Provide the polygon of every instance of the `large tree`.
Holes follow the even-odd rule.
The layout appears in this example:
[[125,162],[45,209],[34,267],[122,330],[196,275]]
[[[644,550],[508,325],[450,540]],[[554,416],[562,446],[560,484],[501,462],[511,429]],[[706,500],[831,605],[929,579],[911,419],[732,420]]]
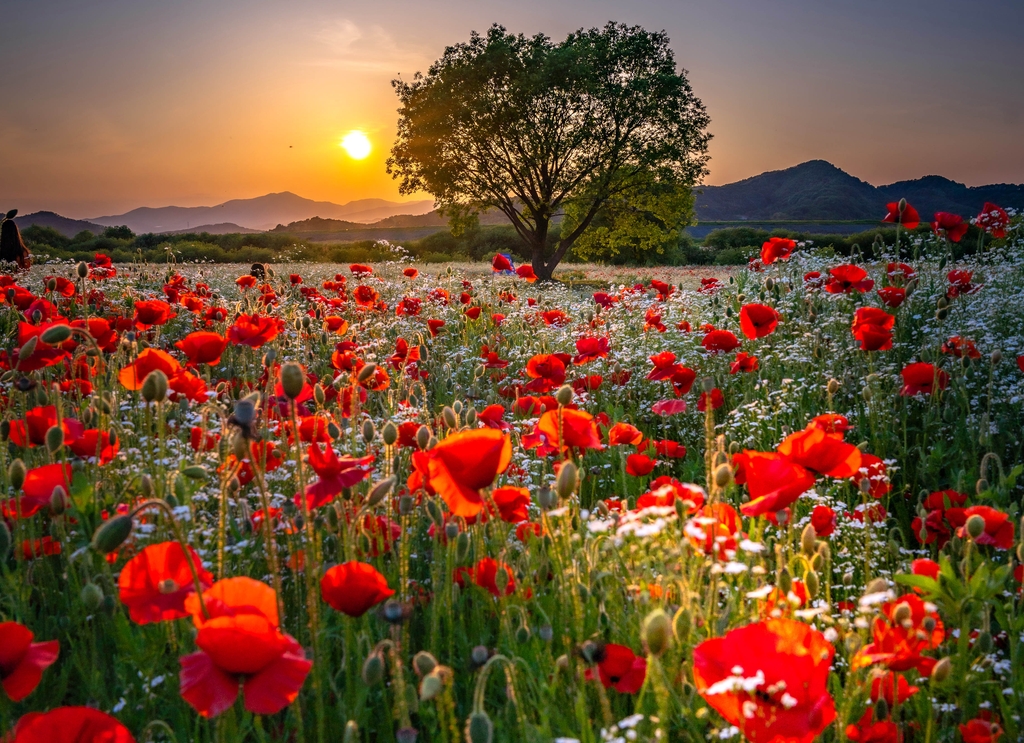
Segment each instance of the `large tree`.
[[[557,44],[544,35],[514,35],[495,24],[484,37],[474,32],[468,42],[449,47],[425,75],[417,73],[412,82],[392,81],[401,102],[398,137],[388,161],[388,172],[399,179],[402,193],[428,192],[455,222],[489,207],[503,211],[525,243],[537,277],[549,280],[554,269],[608,203],[642,196],[654,177],[658,183],[692,188],[707,172],[708,117],[700,100],[694,95],[684,71],[678,69],[666,34],[609,22],[603,29],[579,30]],[[571,203],[574,225],[549,246],[548,233]]]

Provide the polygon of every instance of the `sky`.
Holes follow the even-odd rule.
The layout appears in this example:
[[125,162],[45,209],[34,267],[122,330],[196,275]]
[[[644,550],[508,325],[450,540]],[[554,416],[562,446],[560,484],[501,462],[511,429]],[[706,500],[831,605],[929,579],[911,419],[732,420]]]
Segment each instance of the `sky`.
[[[139,206],[206,205],[282,191],[340,203],[362,198],[404,199],[383,166],[394,137],[398,103],[390,82],[426,69],[444,49],[497,22],[514,31],[563,38],[568,32],[613,20],[668,32],[676,57],[711,117],[710,185],[723,184],[820,157],[875,185],[936,173],[970,185],[1024,181],[1024,4],[1018,0],[814,0],[516,0],[377,0],[357,3],[344,0],[5,0],[0,57],[0,209],[51,210],[80,219],[119,213]],[[352,160],[339,145],[346,132],[364,131],[374,147],[367,159]]]

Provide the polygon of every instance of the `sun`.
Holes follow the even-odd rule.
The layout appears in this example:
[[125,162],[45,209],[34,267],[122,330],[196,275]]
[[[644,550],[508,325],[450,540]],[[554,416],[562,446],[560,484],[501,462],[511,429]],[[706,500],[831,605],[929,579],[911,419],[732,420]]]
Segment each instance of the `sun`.
[[345,135],[340,144],[341,147],[346,150],[347,154],[352,158],[358,160],[364,159],[370,154],[372,147],[368,138],[362,131],[354,130]]

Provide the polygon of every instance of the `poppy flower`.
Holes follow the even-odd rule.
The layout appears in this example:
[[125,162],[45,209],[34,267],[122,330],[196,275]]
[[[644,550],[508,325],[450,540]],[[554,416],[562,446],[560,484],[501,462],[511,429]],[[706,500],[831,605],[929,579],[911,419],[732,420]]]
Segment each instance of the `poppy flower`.
[[484,428],[453,433],[428,451],[418,451],[413,454],[412,463],[415,470],[430,487],[443,498],[453,514],[466,517],[477,515],[483,509],[483,500],[480,493],[481,489],[492,485],[497,475],[505,471],[511,459],[511,442],[508,435],[499,430]]
[[[122,569],[118,580],[120,601],[128,608],[130,618],[138,625],[177,619],[189,616],[185,608],[186,598],[195,591],[194,579],[185,553],[178,541],[169,541],[148,546],[129,561]],[[204,590],[213,585],[213,576],[203,568],[200,558],[190,546],[189,551]]]
[[827,506],[819,504],[815,506],[812,512],[810,522],[815,531],[817,537],[822,538],[830,535],[834,532],[836,525],[836,515],[834,511]]
[[[346,488],[351,487],[365,479],[370,474],[370,466],[375,458],[372,454],[362,457],[338,457],[329,443],[322,451],[319,445],[314,443],[309,446],[308,451],[309,464],[319,479],[305,488],[307,507],[312,511],[324,505]],[[302,500],[296,495],[296,505],[301,506]]]
[[493,489],[490,495],[499,516],[504,521],[510,523],[517,523],[527,520],[529,516],[528,508],[531,502],[530,493],[526,488],[511,486],[505,486]]
[[534,356],[528,361],[526,369],[527,376],[534,380],[525,386],[529,391],[542,393],[548,392],[564,383],[566,376],[566,370],[565,363],[555,354],[540,354]]
[[161,300],[145,300],[134,303],[134,324],[137,329],[145,330],[157,325],[163,325],[174,316],[170,304]]
[[85,459],[96,457],[99,464],[104,465],[112,461],[119,451],[119,438],[111,432],[94,429],[84,430],[81,435],[68,443],[69,447],[74,454]]
[[22,485],[22,497],[3,502],[2,513],[3,517],[8,519],[29,518],[43,509],[49,509],[54,489],[59,486],[64,488],[65,492],[70,492],[70,484],[72,476],[72,465],[58,463],[45,465],[28,470]]
[[652,412],[658,415],[667,416],[679,414],[686,411],[687,407],[685,400],[674,399],[666,399],[655,402],[652,406]]
[[[597,663],[598,678],[605,688],[612,688],[622,694],[636,694],[642,689],[646,676],[647,662],[645,657],[636,655],[631,649],[625,646],[613,643],[605,643],[598,656]],[[593,669],[588,669],[585,676],[589,680],[593,678]]]
[[186,370],[181,370],[169,379],[169,396],[172,401],[176,401],[182,397],[193,402],[205,402],[208,398],[208,389],[204,380],[200,377]]
[[693,505],[689,508],[692,513],[703,506],[706,499],[706,494],[702,487],[687,483],[683,483],[676,479],[668,476],[661,476],[650,482],[647,492],[638,497],[636,506],[637,510],[654,507],[674,507],[677,500],[690,501]]
[[911,573],[914,575],[919,575],[931,578],[937,580],[941,569],[940,565],[931,559],[925,558],[921,558],[911,561]]
[[186,599],[186,606],[198,631],[195,640],[198,652],[181,657],[180,695],[204,717],[214,717],[233,706],[241,686],[244,696],[244,706],[251,713],[264,715],[275,714],[294,701],[312,665],[295,639],[280,630],[276,594],[269,586],[250,578],[239,577],[220,580],[203,593],[202,599],[208,616],[204,615],[197,595],[193,594]]
[[[516,589],[514,574],[509,566],[490,557],[484,557],[472,568],[459,568],[454,577],[455,582],[461,586],[465,586],[467,577],[476,585],[487,590],[494,596],[499,598],[503,595],[508,596],[514,594]],[[498,570],[504,571],[507,582],[502,592],[497,584]]]
[[659,440],[654,443],[655,450],[659,456],[670,459],[683,458],[686,456],[687,450],[685,446],[675,441],[669,440]]
[[969,225],[958,215],[946,212],[936,212],[935,219],[931,224],[933,231],[936,235],[944,236],[952,242],[959,243],[968,230]]
[[664,351],[650,357],[650,361],[653,363],[654,367],[648,374],[646,378],[652,381],[664,380],[671,378],[675,370],[676,355],[669,351]]
[[836,718],[835,706],[827,688],[834,648],[819,631],[801,622],[784,618],[774,618],[735,629],[722,636],[703,641],[693,651],[694,683],[699,694],[731,724],[739,728],[744,737],[753,743],[810,743]]
[[366,613],[369,609],[392,596],[396,591],[390,589],[384,576],[368,563],[356,561],[350,561],[331,568],[327,570],[320,583],[322,597],[331,607],[351,617],[359,617]]
[[698,411],[706,412],[709,398],[712,411],[721,408],[724,404],[724,395],[718,387],[712,389],[710,393],[702,392],[698,400],[697,407]]
[[875,720],[873,707],[869,707],[857,722],[846,725],[845,732],[847,739],[856,743],[900,743],[901,739],[898,726],[891,719]]
[[[979,505],[967,508],[963,513],[964,522],[974,516],[980,516],[984,521],[985,527],[983,533],[974,540],[978,545],[992,546],[998,549],[1005,550],[1010,549],[1014,542],[1014,525],[1007,514],[988,506]],[[963,539],[967,537],[966,526],[960,526],[957,531],[957,536]]]
[[33,632],[20,623],[11,621],[0,623],[0,684],[11,701],[18,702],[25,698],[38,686],[44,670],[55,662],[59,653],[59,642],[55,640],[35,643]]
[[851,264],[844,264],[829,270],[829,277],[825,283],[824,287],[827,292],[835,294],[857,292],[863,293],[871,290],[874,285],[874,281],[868,278],[867,272],[861,267]]
[[884,305],[894,308],[900,307],[906,298],[906,288],[889,286],[887,287],[880,287],[877,292]]
[[725,330],[718,329],[709,331],[701,341],[701,345],[708,351],[712,353],[726,352],[730,352],[739,346],[740,342],[732,332]]
[[145,379],[152,371],[161,370],[169,379],[177,374],[181,369],[180,363],[164,351],[153,348],[147,348],[139,353],[135,360],[121,369],[118,375],[119,382],[128,390],[138,390],[142,388]]
[[577,340],[575,345],[577,350],[577,354],[573,359],[573,363],[577,365],[581,365],[607,356],[609,352],[609,339],[606,337],[585,337]]
[[863,307],[856,310],[851,328],[852,335],[861,343],[861,350],[870,351],[889,350],[892,346],[892,328],[895,322],[894,317],[880,309],[872,307]]
[[699,293],[707,295],[712,295],[721,289],[723,285],[721,281],[714,277],[708,277],[704,278],[701,278],[698,290]]
[[[26,411],[23,418],[17,418],[11,421],[8,436],[11,442],[20,447],[31,448],[45,444],[46,435],[50,428],[58,425],[58,420],[56,407],[52,405],[34,407]],[[60,421],[65,437],[65,442],[72,441],[81,435],[83,427],[81,423],[75,419],[66,417]]]
[[254,315],[241,314],[228,329],[226,335],[228,341],[234,345],[242,345],[256,349],[274,340],[284,328],[284,321],[265,315],[252,314]]
[[730,366],[730,374],[743,373],[748,373],[756,371],[759,367],[758,361],[757,357],[749,355],[745,352],[738,352],[733,362]]
[[782,510],[797,500],[800,495],[813,487],[815,480],[814,475],[805,468],[779,453],[746,450],[735,455],[733,460],[736,484],[747,484],[751,500],[741,506],[741,512],[746,516],[757,516]]
[[349,269],[352,274],[357,278],[361,278],[372,275],[373,270],[370,266],[362,264],[350,264]]
[[979,717],[958,726],[963,743],[995,743],[1003,736],[1004,732],[1000,725],[983,718]]
[[507,256],[502,254],[497,254],[493,256],[491,263],[493,272],[501,272],[512,271],[513,267],[511,262]]
[[19,719],[12,732],[11,737],[3,740],[16,743],[135,743],[135,739],[127,728],[112,716],[93,708],[92,707],[60,707],[44,713],[28,713]]
[[419,273],[417,268],[412,267],[406,267],[403,271],[403,275],[409,279],[413,279],[417,278]]
[[819,474],[836,478],[852,478],[861,468],[862,458],[860,450],[854,445],[844,442],[841,435],[826,433],[823,429],[812,423],[804,429],[787,436],[778,447],[777,451],[799,465]]
[[742,306],[740,313],[740,324],[741,332],[749,339],[754,339],[764,337],[773,333],[777,328],[779,317],[778,313],[772,308],[762,304],[752,303]]
[[955,336],[950,338],[941,345],[941,352],[960,358],[968,358],[974,360],[981,359],[981,354],[972,340],[966,339],[960,336]]
[[804,274],[803,280],[808,289],[816,289],[821,287],[824,282],[821,272],[817,271],[809,271]]
[[[69,353],[62,348],[49,345],[43,342],[39,336],[51,325],[47,324],[35,325],[19,321],[18,328],[17,348],[12,359],[12,368],[24,372],[29,372],[56,365],[70,357]],[[32,338],[36,338],[36,344],[31,354],[21,356],[21,350]]]
[[899,224],[909,230],[915,229],[920,223],[920,217],[915,208],[905,201],[903,201],[904,209],[900,211],[900,202],[890,202],[886,204],[887,213],[882,221],[885,222]]
[[886,466],[882,460],[873,454],[864,452],[861,456],[861,465],[859,471],[853,476],[853,482],[859,488],[862,481],[868,481],[868,493],[875,498],[881,498],[891,490]]
[[915,396],[919,394],[932,394],[936,389],[943,390],[948,386],[950,378],[947,373],[936,368],[932,363],[918,362],[907,365],[901,372],[903,383],[899,395],[904,396]]
[[[913,594],[907,594],[897,599],[888,601],[881,605],[879,614],[872,623],[872,643],[864,646],[857,652],[852,661],[853,668],[858,669],[877,664],[891,671],[904,671],[916,668],[921,675],[929,676],[936,663],[936,659],[920,655],[924,652],[937,648],[945,637],[944,627],[940,618],[921,598]],[[895,617],[897,612],[902,616],[898,622]],[[926,623],[931,627],[930,631],[925,627]]]
[[762,245],[761,252],[761,262],[765,265],[770,265],[779,260],[788,260],[796,246],[796,242],[792,239],[781,237],[772,237]]
[[975,220],[979,227],[980,227],[995,238],[1005,238],[1006,234],[1006,228],[1009,224],[1009,217],[1006,211],[1002,208],[990,202],[985,202],[981,212]]
[[630,424],[623,422],[618,422],[608,432],[608,443],[610,446],[627,445],[638,445],[643,439],[643,435],[640,430]]
[[219,363],[222,354],[227,344],[227,339],[218,333],[209,331],[198,331],[189,334],[181,340],[175,343],[175,347],[182,351],[189,359],[190,364],[195,365],[203,363],[213,366]]
[[532,266],[528,265],[519,266],[515,271],[516,275],[529,283],[533,283],[537,281],[538,277],[536,275]]
[[982,285],[972,283],[973,276],[973,272],[961,269],[955,269],[947,272],[947,279],[949,283],[947,290],[947,297],[951,299],[959,296],[972,294],[978,291]]
[[694,518],[690,519],[684,527],[684,532],[691,544],[706,555],[723,560],[731,560],[735,557],[737,536],[741,537],[740,516],[730,504],[720,502],[701,506],[696,509]]
[[250,275],[244,275],[237,278],[235,282],[238,287],[244,291],[255,286],[257,282],[257,277]]
[[657,462],[646,455],[633,453],[628,456],[626,462],[626,472],[629,476],[640,477],[648,475],[656,467]]
[[581,450],[603,448],[599,431],[592,415],[583,411],[562,408],[545,412],[538,421],[535,431],[545,437],[547,444],[560,452],[569,448]]

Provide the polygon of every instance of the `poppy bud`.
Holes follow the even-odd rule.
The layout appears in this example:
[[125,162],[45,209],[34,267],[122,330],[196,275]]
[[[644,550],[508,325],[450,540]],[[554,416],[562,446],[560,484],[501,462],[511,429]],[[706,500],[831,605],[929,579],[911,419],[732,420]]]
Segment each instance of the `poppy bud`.
[[398,438],[398,428],[390,421],[384,425],[381,432],[382,440],[386,446],[393,446]]
[[383,606],[381,610],[381,615],[384,620],[392,624],[400,624],[406,617],[406,613],[405,608],[402,603],[394,599],[389,599]]
[[447,428],[452,429],[456,428],[458,424],[455,411],[450,406],[445,406],[442,411],[442,418],[444,423]]
[[371,379],[376,374],[377,368],[376,364],[372,363],[368,363],[361,368],[357,376],[357,382],[364,383]]
[[240,432],[236,432],[231,439],[232,452],[236,458],[236,459],[241,460],[248,458],[250,454],[250,449],[247,441],[244,435]]
[[854,576],[852,572],[843,573],[842,580],[843,585],[848,586],[852,585],[854,580]]
[[467,722],[465,733],[466,743],[492,743],[493,735],[493,724],[485,711],[476,711],[471,714]]
[[813,525],[809,523],[804,528],[801,534],[801,548],[806,555],[813,555],[816,551],[816,532]]
[[10,420],[4,420],[0,422],[0,441],[8,441],[10,434]]
[[672,621],[662,609],[658,609],[646,616],[643,622],[641,633],[644,644],[652,655],[660,657],[670,646],[674,630]]
[[361,674],[363,682],[368,686],[373,686],[379,683],[383,680],[384,670],[384,662],[380,653],[375,650],[370,653],[365,660],[362,669]]
[[80,598],[88,611],[93,612],[99,609],[105,597],[102,588],[93,582],[87,582],[80,591]]
[[24,482],[27,472],[26,467],[22,459],[16,458],[11,463],[8,468],[8,477],[12,487],[16,491],[20,490]]
[[949,657],[944,657],[937,662],[933,668],[931,675],[931,681],[934,683],[942,683],[950,676],[952,669],[952,664]]
[[275,362],[277,355],[276,349],[269,349],[263,356],[263,364],[266,368],[270,366]]
[[406,493],[399,498],[398,511],[401,516],[409,516],[413,511],[415,504],[414,498]]
[[341,430],[338,426],[334,421],[329,421],[327,427],[327,431],[329,436],[333,439],[339,438],[341,434]]
[[419,687],[419,701],[425,702],[435,698],[443,689],[444,685],[443,681],[439,675],[434,673],[430,673],[422,677]]
[[108,554],[118,549],[130,535],[133,527],[133,522],[130,516],[121,514],[114,516],[99,526],[94,534],[92,541],[93,549],[103,554]]
[[976,645],[982,653],[988,653],[992,648],[993,642],[991,633],[987,631],[981,631],[976,638]]
[[71,336],[71,328],[67,325],[62,324],[52,326],[43,332],[40,337],[43,343],[50,345],[58,345],[68,340]]
[[343,736],[343,743],[359,743],[360,740],[358,724],[353,720],[349,720],[346,724]]
[[63,486],[57,484],[52,491],[50,499],[50,510],[53,515],[59,515],[63,514],[67,506],[67,494]]
[[367,500],[367,506],[371,507],[375,506],[383,500],[391,491],[395,484],[396,480],[395,476],[391,476],[374,484],[369,493]]
[[465,561],[468,556],[470,547],[470,541],[467,532],[463,532],[458,534],[456,541],[456,556],[458,561],[461,562]]
[[906,198],[901,198],[898,203],[898,210],[901,215],[906,209],[908,204]]
[[88,266],[85,261],[80,261],[76,267],[76,272],[79,278],[84,279],[88,276],[89,270]]
[[509,577],[507,569],[498,569],[494,577],[495,585],[499,595],[504,595],[509,583]]
[[161,402],[166,398],[168,390],[168,381],[167,377],[163,371],[158,368],[148,373],[142,384],[141,392],[143,399],[148,402]]
[[318,383],[313,387],[314,398],[318,406],[322,406],[325,404],[326,398],[325,392],[322,386]]
[[562,464],[556,479],[555,489],[559,497],[564,498],[568,498],[574,491],[577,485],[578,479],[578,471],[576,465],[570,461],[565,461]]
[[423,677],[431,673],[438,665],[437,659],[428,651],[422,650],[414,655],[412,662],[414,669],[418,677]]
[[765,281],[765,288],[769,291],[773,291],[775,284],[774,278],[768,277]]
[[716,468],[714,472],[714,479],[715,485],[719,488],[725,488],[732,482],[733,476],[732,470],[729,464],[723,463]]
[[530,640],[531,632],[529,628],[526,624],[521,624],[516,631],[515,636],[517,643],[524,644]]
[[285,395],[293,401],[300,396],[305,384],[305,374],[300,364],[293,362],[289,362],[282,365],[279,376],[280,381]]
[[830,378],[827,384],[827,393],[834,395],[840,389],[840,385],[839,381],[834,378]]
[[191,465],[182,470],[182,475],[191,479],[201,480],[206,478],[209,474],[205,467],[198,465]]
[[865,595],[869,595],[873,594],[882,593],[888,590],[889,585],[885,578],[876,578],[867,584],[865,591]]
[[948,316],[948,309],[942,308],[936,311],[935,315],[936,319],[940,321],[944,321]]
[[474,667],[480,667],[486,663],[490,656],[490,652],[486,646],[479,645],[472,648],[470,657],[471,663]]
[[538,635],[542,641],[546,642],[550,642],[553,638],[553,628],[549,624],[541,625],[538,631]]
[[686,644],[688,640],[692,624],[692,617],[689,609],[681,607],[675,614],[672,621],[672,630],[676,641],[682,645]]
[[820,585],[820,580],[816,572],[812,570],[806,573],[804,577],[804,582],[809,598],[813,599],[817,596]]
[[61,426],[55,425],[49,428],[45,435],[45,444],[48,451],[52,454],[59,450],[64,443],[64,432]]
[[989,489],[990,485],[986,479],[982,478],[976,481],[976,492],[979,496]]
[[985,521],[982,516],[975,514],[968,518],[965,525],[966,531],[972,539],[977,540],[985,531]]
[[376,435],[376,430],[372,420],[367,419],[363,423],[361,433],[365,443],[371,443],[374,439]]
[[992,365],[996,365],[1000,363],[1002,359],[1002,352],[997,349],[991,352],[990,357],[990,362]]
[[427,448],[431,435],[430,429],[425,425],[421,425],[417,431],[416,436],[416,442],[418,447],[422,450]]
[[778,585],[783,594],[788,594],[792,589],[792,578],[787,568],[784,567],[779,574],[778,581]]
[[[444,525],[444,532],[447,539],[450,540],[456,539],[460,533],[458,524],[454,522],[450,522]],[[434,501],[431,501],[439,511],[441,511]],[[443,516],[441,516],[442,520]]]
[[889,706],[884,696],[880,696],[874,706],[874,720],[878,722],[888,719],[889,715]]
[[570,404],[573,399],[573,388],[569,385],[562,385],[556,392],[554,396],[559,405],[564,406]]
[[713,391],[714,387],[714,380],[710,377],[704,377],[702,380],[702,387],[705,393],[709,394]]
[[905,602],[901,602],[895,608],[892,615],[893,622],[898,625],[902,625],[911,619],[912,613],[911,607]]
[[0,560],[6,560],[11,548],[12,538],[10,531],[5,521],[0,520]]
[[33,336],[21,347],[18,354],[20,359],[26,358],[32,355],[34,352],[38,343],[38,336]]
[[556,493],[546,486],[542,486],[538,491],[537,496],[538,504],[545,510],[549,510],[555,507],[558,502]]

